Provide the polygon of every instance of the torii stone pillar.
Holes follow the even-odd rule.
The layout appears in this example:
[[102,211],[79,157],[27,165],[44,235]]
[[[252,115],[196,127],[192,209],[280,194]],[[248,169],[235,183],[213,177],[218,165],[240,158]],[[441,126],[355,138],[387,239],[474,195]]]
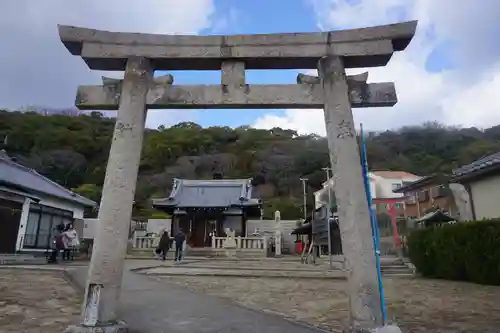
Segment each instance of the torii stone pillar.
[[98,217],[97,231],[88,275],[82,317],[82,324],[68,328],[67,332],[76,333],[98,333],[123,333],[128,332],[127,324],[117,320],[117,307],[119,299],[133,203],[143,140],[146,112],[146,98],[153,76],[153,70],[148,59],[137,57],[128,59],[122,84],[122,92],[108,162]]
[[334,175],[334,187],[339,216],[339,227],[341,232],[343,253],[345,257],[347,271],[351,332],[372,332],[383,326],[383,321],[377,275],[376,261],[370,219],[370,213],[363,183],[359,150],[350,102],[349,89],[342,58],[338,56],[327,56],[320,59],[318,66],[318,70],[324,94],[324,114],[329,151],[329,155]]

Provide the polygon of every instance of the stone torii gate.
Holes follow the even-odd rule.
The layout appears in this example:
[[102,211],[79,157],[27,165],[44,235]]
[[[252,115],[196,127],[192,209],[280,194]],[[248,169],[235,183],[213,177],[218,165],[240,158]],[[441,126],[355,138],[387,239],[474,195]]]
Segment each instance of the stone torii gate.
[[[352,332],[369,332],[383,326],[369,210],[363,184],[359,152],[351,107],[381,107],[392,106],[398,101],[393,83],[367,83],[367,73],[346,77],[345,68],[360,68],[386,65],[395,51],[403,51],[414,37],[417,21],[397,24],[331,32],[220,36],[189,36],[110,32],[67,26],[58,26],[61,40],[71,54],[81,56],[90,69],[125,71],[123,80],[104,78],[102,86],[79,86],[75,105],[82,110],[118,110],[99,211],[99,225],[87,282],[82,324],[68,328],[68,332],[127,332],[126,324],[118,320],[116,311],[119,298],[127,244],[128,231],[141,153],[147,109],[250,108],[323,108],[331,163],[335,179],[335,194],[339,209],[340,228],[347,267],[350,319]],[[298,74],[297,84],[265,85],[250,85],[245,82],[245,69],[317,69],[319,77]],[[221,85],[174,85],[172,75],[153,78],[154,70],[221,70]]]

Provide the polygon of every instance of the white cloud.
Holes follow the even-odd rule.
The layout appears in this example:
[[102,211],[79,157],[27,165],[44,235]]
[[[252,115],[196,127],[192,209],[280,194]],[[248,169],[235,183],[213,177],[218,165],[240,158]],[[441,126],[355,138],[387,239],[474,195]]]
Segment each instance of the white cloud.
[[[399,102],[394,108],[364,109],[355,109],[355,122],[362,122],[367,128],[379,130],[420,123],[430,120],[436,120],[447,124],[485,127],[500,123],[500,103],[495,103],[494,95],[500,88],[500,47],[496,41],[495,36],[500,29],[500,7],[495,0],[468,1],[464,0],[364,0],[353,3],[347,0],[309,0],[318,18],[318,26],[326,30],[377,25],[418,18],[419,24],[415,38],[406,50],[395,55],[388,66],[369,69],[369,82],[395,81]],[[295,129],[302,133],[325,133],[322,110],[287,110],[282,118],[269,115],[258,118],[253,125],[260,128],[282,127]],[[427,72],[426,65],[431,53],[447,44],[447,60],[455,64],[454,68],[435,72]]]
[[[31,0],[0,1],[0,38],[1,42],[0,61],[0,107],[16,109],[28,105],[41,105],[54,108],[73,106],[78,84],[99,84],[102,72],[91,71],[80,58],[71,55],[60,42],[57,30],[57,24],[72,25],[105,30],[134,32],[194,34],[203,29],[210,27],[215,11],[213,0],[104,0],[52,0],[48,1]],[[148,125],[155,127],[159,124],[185,118],[186,111],[170,110],[166,111],[151,111],[148,117]],[[124,75],[119,71],[115,76]]]

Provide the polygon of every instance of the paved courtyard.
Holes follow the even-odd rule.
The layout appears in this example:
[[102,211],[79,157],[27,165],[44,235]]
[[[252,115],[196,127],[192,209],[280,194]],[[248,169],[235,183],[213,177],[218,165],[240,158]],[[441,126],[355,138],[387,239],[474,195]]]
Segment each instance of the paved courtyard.
[[[341,332],[341,327],[347,323],[347,301],[345,280],[337,279],[324,279],[246,276],[242,277],[185,276],[173,275],[168,276],[139,274],[129,270],[160,265],[158,261],[141,260],[137,261],[127,261],[119,316],[126,319],[135,333],[227,332],[242,333],[259,331],[297,333],[315,332],[314,329],[298,326],[280,319],[284,317],[322,328],[331,332]],[[500,288],[457,282],[411,278],[384,278],[389,317],[403,327],[403,332],[478,333],[496,333],[500,324]],[[70,323],[78,322],[81,298],[60,272],[25,269],[10,269],[2,268],[0,272],[0,332],[59,333]],[[247,269],[256,268],[266,275],[270,265],[282,272],[291,270],[296,264],[286,262],[281,268],[271,261],[255,262],[192,261],[184,265],[173,267],[172,263],[166,263],[164,268],[150,268],[158,273],[162,269],[185,271],[187,266],[200,267],[214,266],[213,270],[223,270],[232,267],[233,271],[245,275]],[[71,270],[82,284],[86,275],[86,267],[82,266]],[[237,267],[247,267],[243,271]]]
[[4,269],[0,270],[0,332],[19,333],[61,333],[71,323],[77,321],[80,310],[81,299],[73,287],[66,281],[61,272],[53,271],[34,271],[30,269]]
[[[165,266],[148,270],[167,285],[174,283],[195,291],[227,299],[249,308],[276,314],[335,332],[341,332],[342,326],[346,325],[348,320],[346,287],[345,280],[334,279],[280,278],[274,277],[283,269],[290,270],[293,266],[292,262],[281,265],[265,262],[193,262],[184,266],[173,267],[169,262]],[[384,282],[389,318],[399,324],[406,333],[432,332],[451,333],[463,332],[492,333],[497,332],[500,325],[500,287],[484,286],[467,283],[406,277],[402,278],[386,277]],[[278,268],[271,278],[262,277],[256,278],[246,272],[253,267],[266,274],[270,267]],[[202,270],[209,270],[221,273],[227,268],[231,273],[223,277],[209,276]],[[245,277],[236,277],[238,272]],[[169,276],[161,276],[162,271]],[[188,276],[178,276],[186,272]],[[311,266],[312,271],[319,269]],[[203,273],[196,277],[198,271]]]

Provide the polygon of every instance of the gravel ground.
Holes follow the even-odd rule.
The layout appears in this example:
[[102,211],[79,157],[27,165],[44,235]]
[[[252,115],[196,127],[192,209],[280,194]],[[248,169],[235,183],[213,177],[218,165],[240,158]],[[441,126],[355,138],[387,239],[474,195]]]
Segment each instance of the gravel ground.
[[[500,301],[500,287],[484,286],[467,283],[416,278],[385,278],[384,282],[389,318],[400,326],[404,332],[418,333],[422,332],[455,333],[459,332],[496,333],[500,332]],[[282,279],[248,278],[186,277],[161,277],[162,281],[178,284],[193,290],[229,299],[247,307],[275,313],[335,332],[340,332],[347,323],[348,318],[347,305],[347,297],[345,293],[345,282],[332,280]]]
[[64,278],[61,272],[49,271],[39,271],[31,269],[0,269],[0,332],[11,333],[61,333],[70,324],[77,322],[80,310],[81,299],[75,290]]

